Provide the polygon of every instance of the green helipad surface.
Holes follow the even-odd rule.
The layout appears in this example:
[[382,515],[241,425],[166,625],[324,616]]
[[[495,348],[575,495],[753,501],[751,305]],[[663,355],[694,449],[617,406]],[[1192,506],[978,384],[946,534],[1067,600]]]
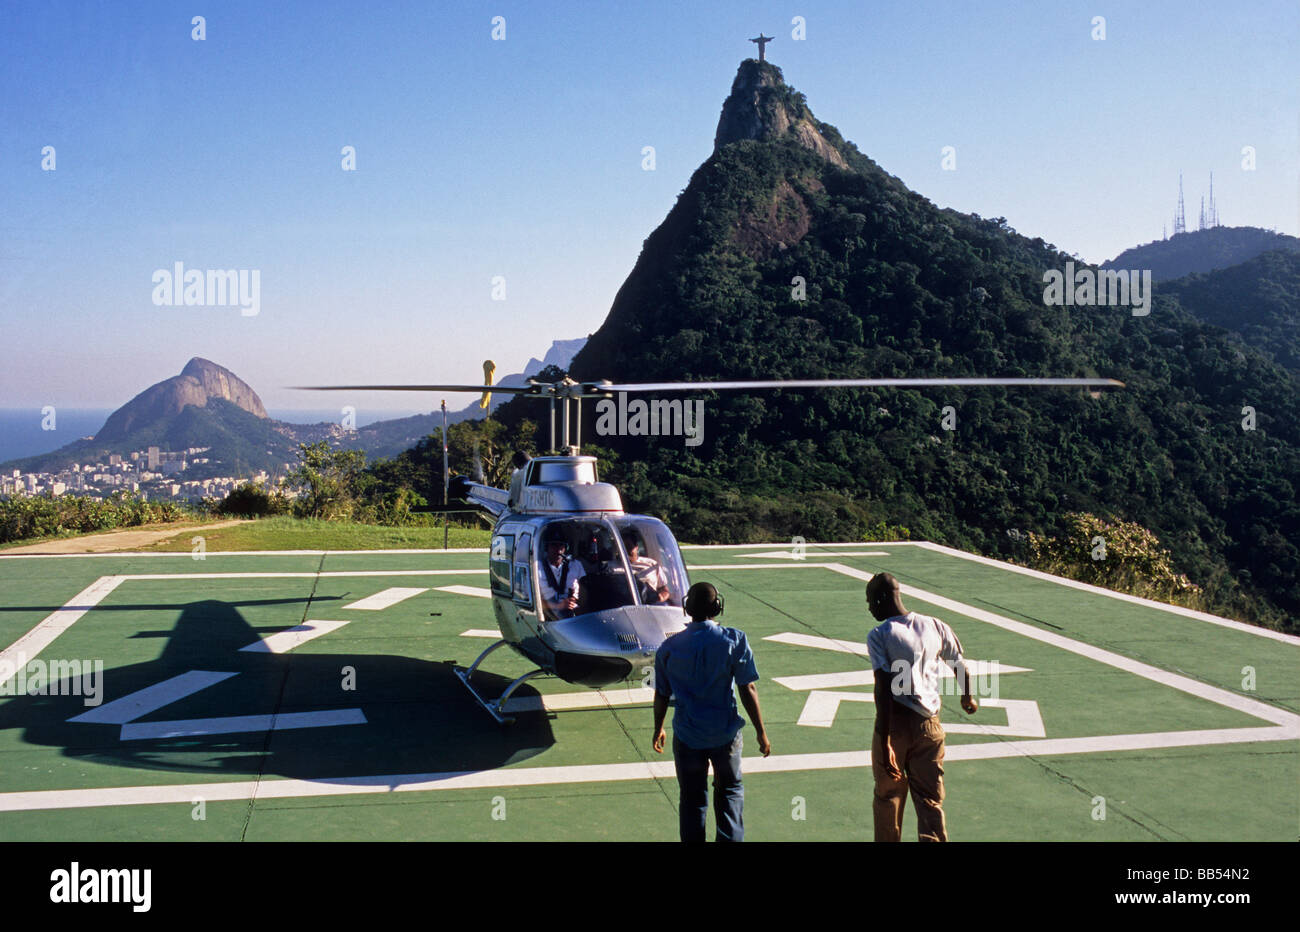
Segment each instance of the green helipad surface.
[[[0,557],[0,676],[9,694],[0,699],[0,840],[675,840],[677,790],[670,760],[651,751],[649,693],[639,681],[600,693],[552,679],[534,679],[517,694],[524,705],[545,703],[557,711],[522,711],[509,729],[495,724],[452,675],[452,664],[471,662],[494,633],[484,553],[331,553]],[[948,822],[954,840],[1295,840],[1300,832],[1300,640],[1111,594],[930,545],[849,543],[808,547],[803,557],[773,546],[685,549],[692,580],[709,579],[727,596],[725,622],[748,631],[762,677],[759,692],[775,751],[764,761],[747,727],[745,832],[750,840],[862,840],[871,838],[869,736],[872,722],[863,584],[870,574],[888,569],[903,581],[907,608],[938,616],[955,627],[969,658],[989,663],[983,707],[972,719],[946,698]],[[480,684],[488,693],[529,669],[521,657],[499,650],[485,663]],[[92,671],[102,662],[102,680],[77,676],[73,661]],[[81,686],[102,688],[99,705],[88,704]],[[910,802],[904,837],[916,837]]]

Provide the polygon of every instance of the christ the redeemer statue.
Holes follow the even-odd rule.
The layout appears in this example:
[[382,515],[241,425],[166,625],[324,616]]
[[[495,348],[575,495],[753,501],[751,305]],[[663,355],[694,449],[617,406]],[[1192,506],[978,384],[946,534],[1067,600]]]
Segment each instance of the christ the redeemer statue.
[[773,37],[766,37],[760,31],[760,37],[748,40],[758,44],[759,50],[759,60],[760,62],[765,60],[765,46],[767,42],[773,41]]

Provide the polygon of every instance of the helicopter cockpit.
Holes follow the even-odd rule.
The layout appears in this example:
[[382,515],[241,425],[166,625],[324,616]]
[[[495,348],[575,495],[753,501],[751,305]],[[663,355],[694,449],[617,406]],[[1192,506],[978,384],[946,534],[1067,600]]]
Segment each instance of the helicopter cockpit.
[[[541,603],[545,621],[627,606],[639,605],[681,608],[686,590],[686,573],[674,539],[663,522],[644,516],[563,518],[546,521],[538,534],[538,579],[545,593]],[[546,591],[553,576],[567,595],[572,592],[570,580],[577,578],[576,607]],[[547,568],[548,559],[554,559],[557,549],[563,551],[567,565]]]

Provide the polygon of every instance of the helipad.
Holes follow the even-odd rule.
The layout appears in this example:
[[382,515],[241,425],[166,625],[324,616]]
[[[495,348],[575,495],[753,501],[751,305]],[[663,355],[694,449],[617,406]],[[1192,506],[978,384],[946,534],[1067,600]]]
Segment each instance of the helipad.
[[[650,692],[641,681],[598,693],[553,680],[532,680],[515,699],[516,725],[502,729],[481,710],[452,674],[494,636],[484,552],[188,554],[0,557],[0,658],[0,840],[542,839],[674,840],[676,787],[671,760],[651,751]],[[929,544],[852,542],[791,551],[772,545],[685,549],[692,579],[711,580],[727,597],[726,623],[746,629],[755,648],[774,755],[761,759],[747,728],[745,832],[750,840],[861,840],[871,837],[869,735],[873,716],[862,589],[870,574],[888,569],[903,582],[906,605],[951,623],[979,668],[984,707],[972,719],[946,698],[948,821],[954,839],[1075,840],[1295,840],[1300,822],[1300,639],[1112,593]],[[488,692],[528,669],[521,658],[497,651],[480,674]]]

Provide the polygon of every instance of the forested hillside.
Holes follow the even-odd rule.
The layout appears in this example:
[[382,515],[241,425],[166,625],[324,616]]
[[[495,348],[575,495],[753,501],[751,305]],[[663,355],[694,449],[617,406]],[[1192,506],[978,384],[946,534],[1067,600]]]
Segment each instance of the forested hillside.
[[1257,348],[1294,373],[1300,373],[1300,253],[1274,250],[1238,265],[1205,274],[1194,275],[1162,284],[1159,291],[1176,299],[1184,309],[1200,320],[1237,333],[1247,343]]
[[[1300,518],[1293,485],[1300,472],[1300,388],[1293,376],[1262,352],[1191,316],[1179,302],[1159,294],[1148,317],[1121,306],[1045,306],[1044,271],[1063,268],[1070,257],[1045,241],[1020,236],[1003,221],[942,210],[878,167],[827,124],[817,122],[772,65],[745,62],[724,111],[753,102],[759,132],[720,146],[696,172],[663,224],[652,233],[603,325],[571,365],[574,378],[621,380],[941,376],[1108,376],[1126,381],[1127,389],[1096,398],[1081,390],[847,390],[705,395],[705,442],[688,448],[679,437],[596,437],[590,404],[583,430],[613,455],[605,474],[623,483],[627,504],[664,516],[685,540],[726,541],[750,537],[822,539],[887,532],[937,540],[990,555],[1024,558],[1029,534],[1069,536],[1081,513],[1136,523],[1153,532],[1214,609],[1285,626],[1300,612]],[[506,422],[540,414],[515,401],[498,415]],[[830,158],[806,127],[842,157]]]
[[1240,264],[1266,252],[1279,250],[1300,254],[1300,238],[1255,227],[1212,227],[1207,229],[1183,233],[1126,250],[1102,266],[1107,268],[1128,269],[1150,269],[1156,281],[1170,280],[1193,274],[1202,274]]

